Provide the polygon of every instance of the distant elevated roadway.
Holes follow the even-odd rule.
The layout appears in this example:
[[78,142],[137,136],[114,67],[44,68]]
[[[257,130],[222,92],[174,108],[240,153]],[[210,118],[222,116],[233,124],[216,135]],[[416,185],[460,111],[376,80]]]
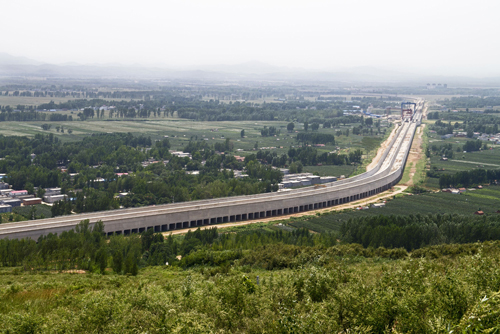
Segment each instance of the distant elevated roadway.
[[12,223],[0,224],[0,238],[31,238],[37,240],[40,236],[52,233],[60,233],[74,228],[80,221],[89,219],[91,225],[100,220],[103,221],[105,232],[109,235],[139,233],[151,228],[156,232],[165,232],[177,229],[256,219],[284,215],[338,205],[372,196],[388,189],[398,183],[401,178],[416,128],[421,123],[423,100],[417,102],[417,110],[412,120],[397,125],[396,132],[376,166],[368,172],[329,184],[325,187],[309,187],[283,192],[267,193],[255,195],[230,197],[186,202],[172,204],[105,211]]

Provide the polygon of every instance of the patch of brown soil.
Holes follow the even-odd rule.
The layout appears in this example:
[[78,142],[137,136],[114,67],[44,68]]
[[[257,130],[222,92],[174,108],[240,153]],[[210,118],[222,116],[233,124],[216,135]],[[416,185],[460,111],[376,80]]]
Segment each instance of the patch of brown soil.
[[22,291],[11,295],[8,297],[12,300],[22,301],[35,300],[35,299],[40,300],[44,300],[49,299],[53,297],[57,297],[60,294],[65,292],[66,290],[65,288],[61,288],[59,289],[46,289],[30,291]]
[[[412,164],[409,174],[409,180],[404,185],[409,187],[414,185],[414,176],[416,172],[416,166],[419,160],[424,158],[423,145],[423,135],[426,124],[421,124],[417,129],[407,160],[407,165]],[[424,108],[423,114],[425,118],[425,116],[428,108]]]
[[387,139],[383,142],[378,150],[376,155],[373,159],[371,163],[366,167],[366,171],[369,171],[376,167],[377,164],[393,138],[396,132],[396,127],[395,127]]
[[73,269],[71,270],[67,270],[61,271],[62,273],[79,274],[84,274],[87,272],[84,270]]

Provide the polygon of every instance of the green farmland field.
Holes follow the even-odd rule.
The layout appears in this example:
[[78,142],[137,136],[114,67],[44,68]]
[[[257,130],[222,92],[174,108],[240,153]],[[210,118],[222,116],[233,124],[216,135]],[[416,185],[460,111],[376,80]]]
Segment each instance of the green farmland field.
[[463,153],[456,153],[454,158],[447,161],[442,161],[439,157],[435,156],[431,157],[431,166],[435,166],[439,169],[445,168],[445,172],[451,173],[478,168],[491,169],[500,169],[500,148],[494,148],[494,149],[477,152]]
[[425,186],[429,188],[439,189],[439,174],[453,174],[458,172],[476,169],[495,170],[500,169],[500,148],[494,148],[492,149],[478,152],[462,153],[456,153],[454,158],[446,161],[441,160],[441,158],[437,156],[433,156],[430,158],[431,164],[431,168],[437,168],[438,172],[435,173],[438,177],[427,177],[425,181]]
[[495,211],[500,210],[500,186],[489,186],[482,189],[474,190],[458,195],[440,192],[438,193],[426,193],[418,195],[400,197],[386,202],[386,207],[378,208],[371,208],[367,210],[351,210],[338,213],[334,212],[321,215],[322,216],[304,219],[298,218],[291,221],[291,225],[298,228],[304,227],[317,232],[326,232],[338,230],[343,222],[353,218],[377,215],[400,215],[419,214],[423,215],[432,214],[441,214],[448,213],[455,214],[473,215],[475,211],[482,210],[487,215],[500,215]]
[[0,105],[9,105],[14,107],[18,105],[35,106],[53,101],[56,103],[63,103],[74,100],[76,99],[69,96],[67,97],[35,97],[15,96],[9,95],[11,96],[0,95]]
[[431,178],[427,177],[424,183],[425,187],[437,189],[439,186],[439,175],[444,174],[453,174],[458,172],[481,168],[486,170],[491,169],[500,169],[500,147],[489,142],[487,142],[489,149],[480,151],[463,153],[462,149],[464,144],[472,139],[468,138],[454,137],[449,139],[443,140],[435,133],[431,133],[428,130],[429,142],[428,147],[430,148],[435,145],[438,149],[446,144],[452,144],[453,158],[450,158],[446,161],[441,160],[441,155],[432,155],[430,158],[430,168],[434,170],[434,174],[438,177]]
[[[37,134],[47,134],[51,133],[63,141],[76,141],[94,133],[131,133],[135,135],[150,136],[154,141],[168,136],[172,149],[182,150],[191,139],[206,140],[208,144],[212,145],[217,142],[225,142],[226,138],[230,138],[234,145],[235,154],[243,156],[252,153],[256,143],[258,148],[275,152],[279,155],[286,153],[290,147],[300,145],[295,139],[298,131],[291,133],[286,131],[287,122],[273,121],[242,121],[200,122],[176,118],[152,118],[154,119],[119,120],[115,119],[57,122],[0,122],[0,134],[7,136],[15,135],[22,136],[33,136]],[[351,150],[362,149],[365,153],[376,150],[383,138],[383,134],[376,136],[361,136],[352,134],[348,135],[335,136],[336,143],[317,148],[319,154],[326,152],[337,151],[341,154],[348,154]],[[355,170],[355,166],[310,166],[307,171],[317,172],[321,175],[351,175]],[[272,137],[261,137],[261,131],[265,127],[273,126],[280,130],[280,134]],[[317,133],[322,133],[335,135],[338,130],[352,129],[348,126],[340,126],[335,128],[328,129],[320,128]],[[51,129],[46,131],[41,128],[41,124],[51,124]],[[56,131],[58,126],[64,128],[64,133]],[[245,130],[245,137],[241,138],[240,130]],[[302,124],[297,124],[296,129],[302,130]],[[71,134],[67,133],[69,129],[73,130]]]

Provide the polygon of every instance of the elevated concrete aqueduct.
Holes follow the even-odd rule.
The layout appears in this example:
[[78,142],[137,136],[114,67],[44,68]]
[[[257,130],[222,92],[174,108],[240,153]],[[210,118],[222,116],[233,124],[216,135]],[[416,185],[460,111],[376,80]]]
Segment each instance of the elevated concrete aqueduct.
[[271,193],[196,201],[138,208],[133,208],[58,217],[38,220],[4,224],[0,224],[0,238],[32,238],[36,240],[39,236],[51,233],[59,233],[72,229],[82,220],[89,219],[91,225],[97,221],[102,219],[107,235],[139,233],[151,228],[160,233],[176,229],[276,216],[333,206],[368,197],[384,191],[398,183],[401,178],[416,128],[421,122],[421,107],[423,103],[420,101],[417,112],[411,122],[403,122],[398,127],[395,135],[375,168],[368,172],[346,179],[335,182],[325,187],[317,188],[309,187],[285,192]]

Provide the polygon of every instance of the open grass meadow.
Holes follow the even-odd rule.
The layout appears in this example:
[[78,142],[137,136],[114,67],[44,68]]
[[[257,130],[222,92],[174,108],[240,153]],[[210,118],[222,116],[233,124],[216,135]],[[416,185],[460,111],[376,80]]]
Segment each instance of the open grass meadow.
[[[42,104],[50,103],[52,101],[57,104],[75,100],[82,98],[75,98],[70,96],[62,97],[49,97],[51,96],[41,97],[14,96],[10,95],[8,96],[0,95],[0,105],[4,106],[8,105],[14,108],[19,105],[32,106],[38,106]],[[120,101],[123,99],[107,98],[105,100],[114,101]],[[65,114],[73,114],[69,111],[58,111],[58,113]]]
[[473,216],[476,211],[481,210],[487,215],[500,215],[495,211],[500,210],[500,186],[487,186],[482,189],[473,190],[469,190],[462,194],[458,195],[443,192],[431,193],[425,193],[417,195],[399,195],[395,198],[387,201],[385,207],[379,208],[370,208],[366,210],[347,209],[339,212],[334,211],[317,216],[301,217],[295,218],[290,221],[291,226],[299,228],[303,227],[316,232],[327,232],[338,231],[342,223],[352,218],[364,217],[378,215],[414,215],[418,214],[422,215],[433,214],[460,214]]
[[69,96],[67,97],[36,97],[16,96],[8,95],[10,96],[0,95],[0,105],[4,106],[7,105],[14,107],[20,105],[33,106],[37,106],[41,104],[49,103],[53,101],[56,103],[63,103],[74,100],[76,99]]

